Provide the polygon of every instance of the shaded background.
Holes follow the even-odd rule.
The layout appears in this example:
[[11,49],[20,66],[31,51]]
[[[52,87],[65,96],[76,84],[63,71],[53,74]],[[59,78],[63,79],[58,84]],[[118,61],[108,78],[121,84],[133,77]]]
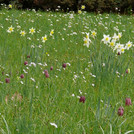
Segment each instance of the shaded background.
[[0,0],[0,3],[4,3],[7,4],[11,3],[15,5],[18,9],[24,9],[28,8],[32,9],[33,8],[37,10],[39,9],[44,10],[49,10],[47,9],[54,11],[57,9],[62,11],[65,12],[69,11],[73,11],[77,12],[78,9],[80,9],[81,5],[85,5],[86,7],[86,9],[85,10],[89,12],[102,12],[100,13],[107,12],[117,12],[130,14],[131,13],[132,15],[134,8],[134,0]]

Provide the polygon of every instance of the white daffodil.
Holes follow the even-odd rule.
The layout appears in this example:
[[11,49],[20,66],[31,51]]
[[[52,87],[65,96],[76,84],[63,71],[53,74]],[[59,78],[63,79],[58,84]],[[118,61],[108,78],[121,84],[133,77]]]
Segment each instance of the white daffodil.
[[105,43],[103,44],[107,44],[110,43],[111,37],[108,36],[110,35],[105,35],[104,33],[102,41]]

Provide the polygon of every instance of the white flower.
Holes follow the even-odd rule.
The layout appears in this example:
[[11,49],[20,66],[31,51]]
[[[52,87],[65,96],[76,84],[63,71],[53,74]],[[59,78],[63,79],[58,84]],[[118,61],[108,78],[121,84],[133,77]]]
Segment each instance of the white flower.
[[14,31],[14,29],[11,24],[10,28],[9,26],[7,32],[10,33]]
[[46,35],[42,37],[42,42],[45,43],[47,39],[47,35]]
[[132,47],[132,42],[129,41],[126,45],[125,48],[128,50],[130,50],[128,49]]
[[118,33],[118,38],[119,40],[122,36],[122,33]]
[[34,82],[35,82],[35,79],[31,77],[30,79]]
[[50,125],[55,126],[53,127],[58,128],[58,126],[54,123],[50,123]]
[[87,46],[88,49],[89,47],[89,43],[92,41],[88,38],[85,38],[84,36],[83,42],[84,40],[84,44],[82,45]]
[[35,34],[35,29],[32,27],[33,28],[29,29],[29,33],[33,34],[34,32]]
[[104,33],[102,41],[104,42],[104,44],[110,43],[111,37],[108,36],[110,35],[105,35]]
[[115,32],[113,37],[112,37],[115,42],[118,38],[117,34]]
[[24,31],[22,31],[20,32],[21,36],[25,36],[26,32]]

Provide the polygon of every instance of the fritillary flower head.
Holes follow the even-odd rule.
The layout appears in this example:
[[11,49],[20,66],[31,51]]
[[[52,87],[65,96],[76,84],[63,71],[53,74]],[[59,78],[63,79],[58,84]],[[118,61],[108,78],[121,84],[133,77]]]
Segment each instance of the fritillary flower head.
[[123,116],[124,112],[124,108],[123,107],[119,107],[118,111],[118,115],[121,116]]
[[125,105],[127,106],[132,105],[131,100],[130,98],[126,98]]
[[84,103],[86,99],[85,100],[85,96],[81,96],[79,101]]
[[6,83],[10,83],[10,78],[6,78],[5,81]]
[[66,68],[67,64],[66,66],[66,63],[63,63],[62,67],[65,68]]

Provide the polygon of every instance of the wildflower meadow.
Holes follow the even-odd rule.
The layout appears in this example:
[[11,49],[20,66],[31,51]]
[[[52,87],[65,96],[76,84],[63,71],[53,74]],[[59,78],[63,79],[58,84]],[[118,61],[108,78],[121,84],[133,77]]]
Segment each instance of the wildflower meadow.
[[0,133],[3,134],[125,134],[134,133],[134,50],[134,16],[108,13],[101,14],[91,13],[84,11],[85,6],[83,5],[77,14],[71,11],[67,13],[55,12],[50,11],[44,12],[32,10],[17,10],[12,7],[12,5],[8,5],[0,10]]

